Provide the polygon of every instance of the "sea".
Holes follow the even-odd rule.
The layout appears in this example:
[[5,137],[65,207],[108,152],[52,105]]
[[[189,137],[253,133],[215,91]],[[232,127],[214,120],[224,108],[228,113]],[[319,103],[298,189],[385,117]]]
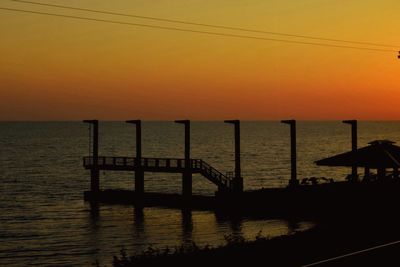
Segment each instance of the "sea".
[[[90,173],[83,168],[82,158],[90,153],[90,132],[86,123],[74,122],[0,122],[0,266],[93,266],[97,262],[102,266],[112,266],[113,256],[124,250],[130,255],[139,254],[150,247],[155,249],[190,245],[194,242],[199,246],[222,246],[229,237],[236,236],[251,240],[258,235],[272,237],[304,230],[314,226],[314,221],[290,221],[265,215],[255,218],[245,217],[235,218],[220,216],[210,211],[186,211],[157,207],[137,209],[129,205],[110,205],[100,204],[96,209],[83,201],[83,192],[89,189]],[[241,162],[245,190],[287,186],[290,175],[290,127],[277,121],[241,121]],[[342,180],[352,171],[348,168],[318,167],[314,161],[351,149],[351,127],[339,121],[297,121],[297,133],[298,178],[321,177],[332,178],[337,181]],[[234,133],[232,125],[218,121],[204,122],[195,122],[191,123],[191,138],[192,158],[202,159],[222,172],[234,171]],[[143,157],[160,157],[183,158],[184,150],[184,131],[182,125],[166,121],[144,121],[142,125]],[[104,156],[135,156],[135,129],[133,125],[122,122],[107,121],[99,123],[99,155]],[[382,122],[360,121],[358,128],[358,143],[361,148],[373,140],[384,139],[400,142],[400,122]],[[145,173],[145,191],[150,192],[181,193],[181,174]],[[100,184],[102,189],[133,189],[135,174],[128,172],[101,172]],[[217,187],[201,176],[193,175],[193,193],[203,195],[213,195]],[[274,205],[274,203],[260,203],[260,205]]]

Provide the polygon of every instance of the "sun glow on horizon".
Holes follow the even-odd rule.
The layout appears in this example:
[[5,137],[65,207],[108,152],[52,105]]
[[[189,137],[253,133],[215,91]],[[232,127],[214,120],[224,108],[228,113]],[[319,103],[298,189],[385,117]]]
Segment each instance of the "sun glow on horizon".
[[[400,64],[396,53],[334,48],[246,39],[111,24],[12,12],[1,10],[0,32],[2,36],[0,66],[0,120],[77,120],[89,117],[111,120],[118,120],[130,117],[165,120],[185,117],[197,120],[236,118],[252,120],[273,120],[290,117],[311,120],[354,118],[368,120],[394,120],[400,118],[400,112],[396,106],[400,99]],[[353,1],[345,3],[313,0],[302,2],[292,0],[280,1],[210,1],[160,1],[156,3],[145,1],[60,1],[56,4],[206,23],[366,42],[400,44],[396,26],[399,22],[400,2],[391,0],[379,1]],[[170,23],[144,21],[137,19],[36,6],[3,0],[1,6],[90,17],[159,25],[178,26]],[[239,34],[232,30],[210,29],[197,26],[177,25],[182,28]],[[261,33],[239,33],[243,35],[272,37]],[[299,40],[298,38],[278,37],[282,39]]]

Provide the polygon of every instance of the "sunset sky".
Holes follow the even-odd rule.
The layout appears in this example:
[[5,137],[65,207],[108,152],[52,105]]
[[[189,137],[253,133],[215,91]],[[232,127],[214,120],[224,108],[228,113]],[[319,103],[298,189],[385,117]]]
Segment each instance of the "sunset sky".
[[[247,120],[273,120],[289,118],[304,120],[329,120],[354,118],[365,120],[400,120],[400,64],[396,50],[400,50],[400,1],[396,0],[217,0],[112,0],[36,0],[40,2],[146,16],[294,34],[395,45],[399,48],[375,47],[394,51],[383,52],[325,47],[219,36],[105,23],[0,10],[0,120],[79,120],[89,118],[116,120],[139,118],[146,120],[168,120],[182,118],[197,120],[214,120],[236,118]],[[0,7],[20,9],[127,22],[267,38],[357,46],[363,45],[337,43],[194,26],[47,7],[1,0]]]

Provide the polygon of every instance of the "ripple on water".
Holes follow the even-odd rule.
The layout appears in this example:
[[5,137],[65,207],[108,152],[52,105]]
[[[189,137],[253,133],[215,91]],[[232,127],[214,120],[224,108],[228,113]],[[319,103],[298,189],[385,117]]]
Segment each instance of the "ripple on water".
[[[100,205],[98,210],[93,210],[83,202],[83,191],[89,188],[88,172],[82,169],[81,157],[88,153],[88,135],[87,126],[77,122],[47,123],[0,123],[1,162],[0,175],[0,266],[23,266],[28,265],[51,266],[91,265],[98,258],[102,264],[108,264],[123,246],[130,252],[137,253],[151,245],[159,247],[187,244],[193,241],[201,245],[216,245],[224,243],[224,236],[234,233],[253,240],[260,230],[264,236],[274,236],[310,227],[313,223],[276,220],[266,220],[262,218],[233,220],[219,217],[213,213],[204,211],[194,211],[188,214],[181,211],[157,208],[147,208],[140,212],[129,206],[108,206]],[[285,186],[290,175],[290,166],[288,129],[277,122],[242,122],[242,170],[246,189],[256,189],[262,187]],[[349,170],[316,167],[313,162],[323,157],[348,150],[350,146],[349,129],[338,122],[298,122],[298,177],[321,176],[343,179]],[[229,125],[216,122],[194,123],[192,127],[192,154],[194,158],[202,158],[223,172],[234,170],[233,141]],[[181,157],[183,153],[183,131],[171,122],[143,122],[143,147],[144,157]],[[107,122],[101,124],[100,155],[134,155],[135,148],[132,128],[123,123]],[[359,122],[359,144],[364,145],[377,138],[397,141],[400,128],[399,123],[379,123]],[[181,175],[146,174],[146,191],[179,192],[181,188]],[[132,173],[102,173],[102,188],[129,188],[133,186]],[[212,195],[217,188],[199,176],[194,176],[194,192]]]

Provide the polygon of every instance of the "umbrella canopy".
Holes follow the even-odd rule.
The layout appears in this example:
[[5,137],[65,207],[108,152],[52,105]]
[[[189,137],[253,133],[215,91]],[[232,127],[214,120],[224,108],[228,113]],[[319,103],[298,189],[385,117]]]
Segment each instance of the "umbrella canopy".
[[315,163],[320,166],[343,166],[352,167],[350,166],[365,167],[374,169],[387,168],[400,168],[400,147],[393,144],[396,142],[394,142],[387,140],[375,140],[377,141],[370,142],[368,146],[360,148],[353,152],[353,151],[348,152],[340,154],[327,158],[316,161]]

